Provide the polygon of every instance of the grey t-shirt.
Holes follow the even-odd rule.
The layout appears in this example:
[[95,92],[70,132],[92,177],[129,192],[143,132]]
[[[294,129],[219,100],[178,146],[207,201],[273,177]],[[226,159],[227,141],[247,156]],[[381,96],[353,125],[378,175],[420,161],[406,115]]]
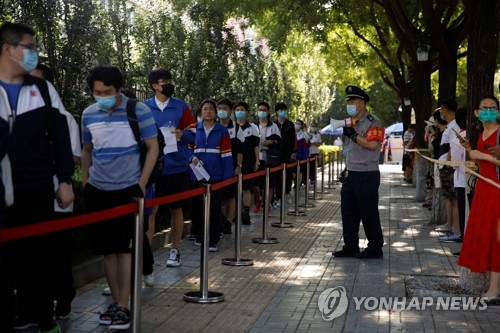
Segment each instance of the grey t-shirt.
[[[379,140],[376,149],[372,150],[365,148],[349,139],[348,139],[346,163],[348,171],[358,171],[362,172],[379,170],[379,160],[381,143]],[[367,137],[366,136],[369,130],[375,128],[383,130],[382,124],[378,118],[366,112],[356,123],[354,127],[359,136]]]

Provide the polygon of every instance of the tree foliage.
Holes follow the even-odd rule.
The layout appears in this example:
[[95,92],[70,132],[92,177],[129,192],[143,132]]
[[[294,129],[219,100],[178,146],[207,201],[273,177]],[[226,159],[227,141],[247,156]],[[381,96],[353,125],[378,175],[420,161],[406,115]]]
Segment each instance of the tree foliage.
[[[173,72],[177,96],[187,100],[195,109],[202,99],[226,97],[235,101],[244,100],[252,105],[264,99],[271,104],[282,100],[289,105],[292,117],[327,122],[328,116],[344,117],[344,89],[346,85],[356,84],[366,89],[372,98],[371,109],[387,124],[400,120],[397,110],[405,98],[410,97],[419,122],[431,112],[436,100],[467,95],[469,100],[478,93],[464,92],[480,89],[469,83],[474,80],[460,58],[471,53],[466,46],[480,47],[482,56],[488,53],[488,68],[479,67],[479,76],[488,78],[482,86],[489,85],[498,64],[498,3],[492,0],[480,6],[473,1],[397,0],[372,0],[361,3],[344,0],[277,1],[261,0],[165,0],[156,2],[116,0],[30,0],[0,1],[0,20],[22,21],[34,26],[45,49],[42,55],[45,62],[55,70],[56,85],[67,108],[77,115],[91,100],[84,79],[89,68],[96,63],[110,63],[118,66],[124,74],[127,88],[135,90],[142,100],[152,94],[146,76],[152,68],[165,67]],[[416,60],[416,50],[419,45],[430,45],[430,61],[423,63]],[[486,26],[497,27],[484,41],[473,33]],[[409,123],[410,107],[404,108],[403,119]],[[481,17],[488,17],[488,24],[483,24]],[[466,29],[475,23],[478,27],[473,29]]]

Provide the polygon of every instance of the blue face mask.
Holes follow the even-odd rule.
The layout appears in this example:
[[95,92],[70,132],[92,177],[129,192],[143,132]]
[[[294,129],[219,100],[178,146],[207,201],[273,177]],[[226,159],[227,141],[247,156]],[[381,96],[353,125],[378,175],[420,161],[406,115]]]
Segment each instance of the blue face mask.
[[111,109],[116,103],[116,94],[115,96],[111,96],[101,97],[94,96],[95,99],[99,107],[103,109]]
[[295,124],[294,126],[296,131],[300,131],[301,129],[301,125],[299,124]]
[[278,114],[279,117],[285,119],[287,116],[287,111],[279,111]]
[[235,115],[236,119],[242,120],[240,119],[245,119],[246,113],[245,111],[235,111]]
[[24,49],[23,52],[23,58],[20,62],[19,60],[19,65],[26,71],[29,73],[35,69],[37,65],[39,60],[38,53],[35,51]]
[[351,117],[352,117],[356,116],[358,112],[357,111],[356,105],[350,104],[348,104],[347,107],[347,114]]
[[217,114],[220,119],[227,119],[228,117],[228,112],[225,110],[219,110],[218,109]]
[[478,119],[482,122],[495,122],[498,118],[499,115],[498,110],[492,109],[487,109],[483,110],[479,110],[478,117]]
[[267,118],[267,112],[263,111],[258,111],[258,117],[259,119],[263,119]]

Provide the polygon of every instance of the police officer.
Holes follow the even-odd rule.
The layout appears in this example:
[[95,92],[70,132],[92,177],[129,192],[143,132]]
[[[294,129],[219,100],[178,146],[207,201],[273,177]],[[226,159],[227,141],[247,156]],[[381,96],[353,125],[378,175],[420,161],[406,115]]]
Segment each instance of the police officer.
[[[347,147],[346,169],[343,179],[343,183],[341,191],[341,210],[342,216],[344,245],[342,249],[333,253],[334,257],[354,257],[362,259],[374,259],[383,257],[382,247],[384,242],[381,227],[378,208],[378,189],[380,184],[379,157],[380,146],[384,138],[384,130],[379,119],[367,112],[366,105],[370,98],[361,88],[354,86],[347,86],[346,91],[347,115],[355,120],[355,127],[343,127],[343,134],[348,138]],[[359,247],[359,227],[361,219],[368,242],[367,248],[361,253]]]

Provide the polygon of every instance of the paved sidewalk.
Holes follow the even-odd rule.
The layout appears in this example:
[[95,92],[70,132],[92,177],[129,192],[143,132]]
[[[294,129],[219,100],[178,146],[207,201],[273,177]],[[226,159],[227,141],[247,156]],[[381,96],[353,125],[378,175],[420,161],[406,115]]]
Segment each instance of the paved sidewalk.
[[[221,265],[222,258],[234,257],[234,234],[223,239],[218,253],[209,253],[209,289],[225,294],[225,302],[210,304],[187,303],[182,299],[186,291],[199,290],[200,249],[190,241],[184,239],[181,249],[182,267],[166,268],[167,248],[155,252],[156,286],[143,289],[141,332],[155,332],[392,332],[498,332],[500,325],[499,307],[491,307],[485,310],[467,310],[443,311],[430,306],[424,309],[401,310],[369,309],[362,307],[358,311],[353,297],[375,297],[369,305],[382,297],[431,297],[435,303],[438,296],[468,296],[456,286],[460,270],[452,253],[459,250],[460,244],[439,242],[433,227],[428,225],[431,213],[414,200],[414,187],[403,184],[400,166],[382,166],[382,182],[380,190],[380,211],[385,240],[383,259],[363,260],[352,258],[335,258],[330,254],[343,245],[340,212],[340,190],[339,186],[315,201],[316,207],[307,209],[307,216],[285,218],[295,226],[288,229],[268,228],[268,237],[277,237],[279,244],[252,244],[252,238],[262,236],[261,217],[253,215],[253,225],[244,227],[242,241],[242,258],[252,258],[256,263],[252,266],[240,267]],[[101,295],[106,280],[100,279],[79,289],[73,305],[73,314],[68,320],[60,322],[65,332],[108,332],[107,327],[98,325],[96,312],[105,310],[111,299]],[[324,290],[343,286],[349,305],[345,313],[332,320],[324,320],[318,305],[318,299]],[[279,222],[279,212],[272,212],[269,223]],[[366,240],[361,232],[360,246],[364,247]]]

